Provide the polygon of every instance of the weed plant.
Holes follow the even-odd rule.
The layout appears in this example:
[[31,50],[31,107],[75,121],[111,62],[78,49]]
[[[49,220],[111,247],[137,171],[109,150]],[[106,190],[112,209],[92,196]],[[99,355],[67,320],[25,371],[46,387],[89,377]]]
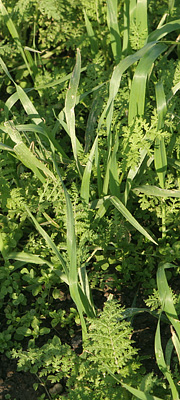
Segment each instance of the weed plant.
[[[0,1],[1,25],[3,34],[0,63],[2,92],[6,89],[1,101],[2,111],[0,130],[1,205],[0,224],[1,273],[0,306],[3,314],[0,337],[1,350],[20,358],[19,367],[29,369],[41,378],[48,375],[51,382],[63,380],[69,398],[100,399],[179,399],[177,381],[177,360],[171,364],[173,347],[179,360],[179,343],[180,337],[178,316],[164,270],[176,265],[174,276],[177,276],[180,251],[179,240],[179,202],[180,194],[179,167],[179,104],[178,93],[180,87],[179,38],[180,21],[178,17],[179,5],[174,1],[119,1],[115,0],[84,2],[28,1]],[[158,301],[159,308],[155,316],[158,320],[155,342],[155,353],[158,366],[167,381],[136,371],[138,364],[130,339],[132,332],[126,318],[139,312],[139,309],[124,310],[114,301],[108,301],[99,317],[92,293],[94,288],[102,290],[110,277],[112,289],[121,290],[122,284],[134,289],[139,285],[150,296],[147,305]],[[48,334],[58,326],[70,328],[70,336],[74,335],[75,323],[82,326],[83,354],[79,356],[56,336],[38,350],[37,343],[40,336]],[[164,358],[161,342],[160,323],[164,312],[171,326],[171,335]],[[69,313],[60,307],[54,312],[55,301],[60,302],[63,290],[71,302]],[[29,337],[27,352],[22,350],[20,342]],[[13,58],[8,57],[13,49]],[[56,346],[59,352],[54,354]]]

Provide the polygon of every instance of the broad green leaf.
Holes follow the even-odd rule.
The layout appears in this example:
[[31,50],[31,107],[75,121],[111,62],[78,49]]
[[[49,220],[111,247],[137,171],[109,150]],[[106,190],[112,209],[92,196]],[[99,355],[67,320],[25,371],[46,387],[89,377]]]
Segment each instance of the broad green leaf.
[[138,35],[140,38],[140,44],[139,42],[140,47],[142,47],[148,35],[148,29],[147,10],[147,0],[137,0],[136,13],[136,26],[138,34]]
[[132,83],[130,95],[129,106],[128,123],[130,124],[136,116],[140,116],[144,114],[145,100],[146,86],[147,78],[152,68],[154,62],[160,54],[166,50],[167,46],[161,43],[159,43],[154,45],[151,49],[147,50],[147,51],[141,59],[135,71]]
[[121,80],[123,74],[130,66],[136,62],[146,54],[146,52],[153,48],[156,44],[154,41],[153,43],[149,43],[145,45],[142,49],[133,54],[128,56],[119,63],[115,68],[112,75],[109,86],[109,95],[107,104],[104,111],[103,112],[99,121],[98,128],[99,130],[101,126],[106,115],[107,135],[108,139],[108,143],[110,143],[111,125],[113,113],[114,101],[117,94],[120,86]]
[[164,197],[172,197],[179,198],[180,196],[180,191],[178,190],[172,190],[162,189],[158,187],[149,185],[146,185],[138,187],[132,189],[132,191],[136,194],[140,193],[144,193],[151,196]]
[[[165,350],[165,361],[168,368],[170,369],[171,359],[172,354],[173,350],[173,345],[172,338],[170,338],[167,343]],[[162,316],[161,314],[161,318],[162,320]]]
[[118,22],[117,17],[117,4],[118,4],[117,0],[107,0],[107,22],[110,32],[110,38],[112,51],[114,58],[116,62],[120,61],[121,55],[121,40],[120,35]]
[[156,99],[157,106],[158,120],[158,124],[157,129],[159,130],[163,128],[164,124],[165,117],[167,112],[167,107],[166,100],[163,83],[164,82],[160,81],[155,85]]

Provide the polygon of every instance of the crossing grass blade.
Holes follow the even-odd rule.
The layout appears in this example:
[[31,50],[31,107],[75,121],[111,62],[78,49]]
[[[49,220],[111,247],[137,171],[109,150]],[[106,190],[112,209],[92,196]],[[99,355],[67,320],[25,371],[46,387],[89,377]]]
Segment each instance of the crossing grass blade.
[[132,191],[136,194],[140,193],[144,193],[147,195],[151,196],[155,196],[165,198],[171,197],[175,198],[179,198],[180,196],[180,191],[178,190],[173,190],[163,189],[156,186],[150,185],[143,185],[145,186],[141,186],[133,188]]
[[65,106],[65,112],[68,129],[70,133],[72,147],[74,158],[76,162],[77,168],[79,172],[81,179],[82,177],[82,168],[79,161],[77,153],[76,139],[75,126],[75,111],[74,111],[76,103],[77,90],[79,85],[81,66],[81,58],[80,51],[81,50],[77,49],[77,54],[75,67],[72,74],[69,85],[69,88],[66,95]]
[[147,51],[153,48],[156,44],[157,43],[148,43],[141,49],[135,53],[126,57],[126,58],[121,61],[120,62],[115,68],[112,75],[109,85],[109,95],[106,107],[101,116],[99,121],[98,128],[99,130],[106,116],[107,139],[109,144],[111,142],[110,138],[111,132],[111,126],[113,114],[114,102],[116,96],[118,92],[120,86],[121,80],[123,74],[129,67],[140,59],[145,55]]
[[164,25],[159,28],[158,28],[154,31],[150,33],[147,39],[147,42],[157,41],[159,40],[168,34],[176,30],[180,29],[180,19],[178,19],[170,22]]
[[[10,137],[12,141],[16,143],[13,149],[17,157],[27,168],[31,169],[40,181],[44,184],[46,179],[45,177],[48,176],[52,179],[55,180],[55,178],[52,172],[40,161],[37,158],[29,149],[23,142],[20,134],[13,124],[8,122],[6,122],[2,128],[3,131],[7,133]],[[42,170],[43,174],[40,172]]]
[[93,28],[91,23],[87,15],[85,10],[82,11],[84,11],[84,15],[86,28],[88,35],[91,46],[91,50],[93,55],[96,55],[98,52],[98,42],[96,36],[95,36]]
[[121,57],[121,39],[120,35],[119,26],[117,18],[117,4],[118,4],[117,0],[107,0],[107,22],[110,32],[110,37],[112,52],[116,63],[120,61]]
[[147,232],[138,222],[132,215],[124,205],[117,197],[113,196],[109,196],[109,199],[110,201],[116,208],[126,219],[129,223],[149,240],[153,242],[154,244],[158,244],[155,241]]
[[128,123],[130,124],[136,116],[140,116],[144,114],[145,103],[146,85],[147,80],[148,76],[151,71],[154,62],[160,54],[166,50],[167,46],[159,43],[154,45],[151,49],[149,49],[141,59],[136,69],[133,79],[131,89],[129,105]]
[[[164,190],[165,184],[165,179],[167,168],[167,158],[164,140],[163,136],[161,139],[158,135],[155,141],[154,155],[154,159],[155,167],[159,180],[160,185]],[[166,99],[162,82],[158,82],[155,86],[156,94],[157,109],[158,117],[158,124],[157,129],[160,130],[163,128],[164,124],[164,120],[166,115],[167,109]]]
[[64,151],[63,149],[53,136],[49,135],[49,131],[47,134],[43,126],[32,124],[27,124],[25,125],[16,125],[16,129],[20,132],[37,132],[40,136],[44,137],[42,136],[48,137],[53,144],[56,149],[62,155],[62,159],[66,160],[66,161],[70,160],[68,156]]

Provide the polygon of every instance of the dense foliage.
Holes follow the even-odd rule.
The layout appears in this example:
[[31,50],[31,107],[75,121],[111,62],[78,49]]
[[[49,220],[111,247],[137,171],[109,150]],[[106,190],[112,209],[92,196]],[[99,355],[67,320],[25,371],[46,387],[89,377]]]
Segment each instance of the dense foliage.
[[[179,400],[178,362],[180,358],[179,295],[168,288],[179,276],[180,242],[179,237],[180,197],[180,162],[179,115],[180,63],[179,52],[180,8],[178,1],[144,0],[92,0],[44,1],[0,0],[0,21],[1,33],[0,64],[1,105],[0,126],[0,240],[1,261],[0,278],[0,308],[1,312],[0,351],[8,356],[18,358],[18,369],[31,370],[46,387],[45,397],[61,399],[168,399]],[[158,321],[155,339],[155,357],[162,375],[147,374],[132,340],[134,316],[143,311],[151,313]],[[169,340],[164,355],[161,343],[160,320],[171,325]],[[82,351],[80,356],[72,344],[80,330],[82,334]],[[61,394],[49,392],[45,384],[48,380],[61,386]],[[124,287],[132,301],[120,305],[117,300]],[[144,293],[141,299],[146,305],[141,310],[136,305],[136,294]],[[109,299],[103,307],[105,296]]]

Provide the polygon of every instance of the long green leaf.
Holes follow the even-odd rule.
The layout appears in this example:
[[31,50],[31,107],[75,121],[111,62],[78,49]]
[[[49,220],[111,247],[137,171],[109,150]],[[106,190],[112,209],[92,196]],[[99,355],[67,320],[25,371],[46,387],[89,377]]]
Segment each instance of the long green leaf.
[[[62,186],[64,191],[65,198],[66,204],[66,209],[67,231],[67,250],[70,264],[69,265],[69,288],[71,296],[77,307],[80,316],[83,334],[84,340],[87,332],[86,325],[83,314],[84,310],[88,316],[92,317],[94,315],[93,306],[88,302],[89,296],[83,295],[83,292],[78,283],[78,273],[77,262],[76,241],[75,228],[75,224],[72,206],[70,198],[66,188],[62,180],[57,163],[53,159],[54,164]],[[87,286],[87,281],[86,284]]]
[[180,341],[180,323],[173,301],[172,293],[168,285],[166,276],[165,272],[165,268],[175,267],[173,264],[167,263],[159,267],[157,271],[157,283],[159,295],[162,307],[168,318],[175,329]]
[[84,202],[89,203],[90,187],[90,179],[92,168],[93,161],[97,145],[98,141],[98,136],[97,136],[93,144],[91,151],[89,155],[88,161],[84,170],[81,187],[81,197],[86,201]]
[[[19,261],[20,261],[27,264],[28,263],[30,263],[40,265],[48,265],[51,269],[51,270],[55,269],[54,265],[49,262],[50,261],[45,260],[38,256],[31,253],[21,252],[13,252],[9,254],[8,253],[7,258]],[[62,281],[68,284],[67,277],[64,273],[59,271],[58,275]]]
[[159,318],[156,331],[155,338],[155,350],[156,360],[159,368],[162,372],[168,381],[169,383],[172,394],[172,396],[173,400],[179,400],[179,398],[177,390],[171,375],[170,371],[167,367],[166,363],[165,362],[164,356],[161,343],[160,328],[160,318]]
[[[9,31],[17,46],[17,47],[21,54],[27,68],[27,69],[31,76],[32,74],[32,72],[28,63],[23,47],[21,43],[19,35],[14,24],[1,0],[0,1],[0,11],[3,17]],[[33,65],[33,61],[31,56],[29,52],[29,56],[32,63]]]
[[37,230],[41,235],[44,239],[49,247],[53,250],[54,254],[56,255],[60,262],[64,270],[66,277],[67,282],[69,283],[69,272],[65,262],[57,247],[45,230],[43,229],[34,217],[27,206],[26,207],[27,213],[28,213],[34,224]]
[[171,326],[172,341],[174,345],[178,358],[180,364],[180,342],[175,332]]
[[[9,122],[5,122],[1,129],[9,135],[12,141],[16,143],[13,150],[15,153],[17,157],[26,167],[31,169],[33,172],[41,181],[43,184],[45,181],[45,176],[49,176],[50,177],[54,180],[56,180],[52,172],[45,166],[43,162],[39,161],[37,158],[28,148],[23,142],[20,134],[14,125],[15,124],[13,124]],[[42,175],[42,173],[38,170],[42,171],[44,175]]]
[[132,64],[136,62],[146,54],[146,52],[154,48],[152,47],[156,46],[156,42],[152,42],[154,43],[149,43],[146,45],[141,49],[135,53],[131,55],[128,56],[119,63],[115,68],[112,75],[109,86],[109,95],[107,104],[104,111],[103,112],[99,121],[98,128],[99,130],[101,126],[106,115],[107,134],[108,140],[109,143],[110,141],[109,137],[111,133],[111,126],[113,113],[114,101],[117,94],[120,86],[121,80],[123,74]]
[[150,395],[152,394],[145,393],[138,389],[136,389],[126,384],[122,383],[122,387],[123,387],[131,393],[137,398],[141,400],[165,400],[161,398],[160,398],[156,396]]
[[132,226],[133,226],[142,234],[149,240],[156,244],[157,244],[155,241],[147,232],[138,222],[132,215],[124,205],[117,197],[113,196],[109,196],[109,199],[110,201],[119,211],[127,220]]
[[167,46],[159,43],[155,45],[145,53],[145,54],[141,59],[136,69],[133,79],[130,96],[129,106],[128,123],[130,124],[136,116],[144,115],[145,100],[146,86],[147,78],[152,68],[154,62],[160,54],[166,50]]
[[[154,158],[155,168],[159,179],[160,185],[164,190],[165,184],[165,177],[167,169],[167,158],[165,145],[164,140],[164,138],[157,137],[155,141],[154,154]],[[159,130],[163,128],[164,124],[164,121],[167,110],[166,100],[164,90],[163,83],[160,81],[155,85],[156,93],[157,110],[158,116],[158,125],[157,129]]]
[[139,37],[140,37],[140,42],[139,44],[141,48],[143,46],[146,39],[147,39],[148,34],[148,30],[147,11],[147,0],[137,0],[136,13],[136,25]]
[[107,22],[110,32],[110,38],[112,51],[114,58],[116,62],[119,62],[121,57],[121,40],[120,35],[118,22],[117,17],[117,0],[107,0]]
[[84,12],[85,22],[86,28],[88,35],[91,46],[91,50],[93,55],[96,55],[98,52],[98,44],[96,36],[95,36],[93,28],[91,23],[87,15],[85,10],[83,10]]
[[178,19],[170,22],[164,25],[159,28],[158,27],[155,31],[151,32],[147,39],[147,42],[157,41],[164,37],[165,36],[169,33],[170,33],[176,30],[180,29],[180,19]]
[[156,186],[150,185],[143,185],[145,186],[140,186],[132,189],[132,191],[136,194],[140,193],[144,193],[150,196],[164,197],[168,198],[167,197],[179,198],[180,196],[180,191],[178,190],[174,190],[162,189]]
[[65,106],[65,112],[68,129],[70,133],[72,148],[74,157],[80,175],[82,178],[82,168],[79,161],[77,153],[76,139],[75,126],[75,111],[74,111],[76,103],[77,90],[79,85],[81,66],[81,58],[80,51],[81,50],[77,49],[77,55],[75,67],[72,74],[69,85],[69,88],[66,95]]

